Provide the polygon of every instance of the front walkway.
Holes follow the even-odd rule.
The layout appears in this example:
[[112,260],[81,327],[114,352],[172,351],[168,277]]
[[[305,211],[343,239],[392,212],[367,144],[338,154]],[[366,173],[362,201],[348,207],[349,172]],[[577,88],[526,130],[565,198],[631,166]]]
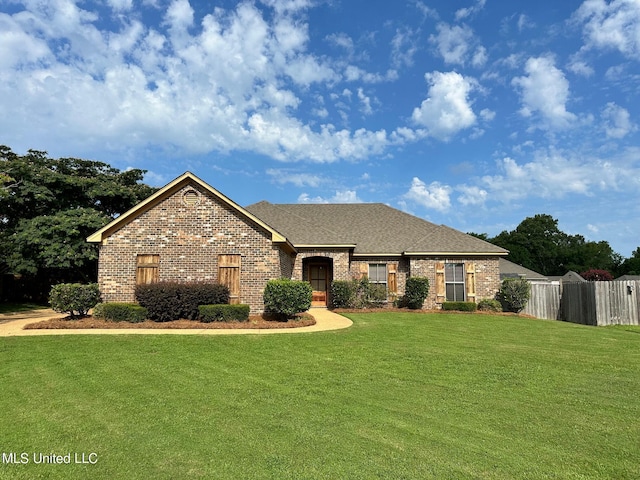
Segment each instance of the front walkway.
[[44,329],[24,330],[23,327],[28,324],[60,316],[60,314],[49,309],[45,310],[38,310],[13,314],[0,315],[0,337],[5,336],[61,335],[70,334],[160,334],[187,335],[222,335],[245,334],[286,334],[336,330],[351,327],[352,321],[325,308],[313,308],[308,312],[316,319],[316,324],[311,326],[295,328],[269,329],[56,329]]

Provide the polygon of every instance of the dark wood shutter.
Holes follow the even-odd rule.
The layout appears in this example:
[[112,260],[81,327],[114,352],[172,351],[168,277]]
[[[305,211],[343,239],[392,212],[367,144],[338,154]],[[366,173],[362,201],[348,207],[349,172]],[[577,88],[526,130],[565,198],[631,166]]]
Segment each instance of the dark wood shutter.
[[466,290],[466,300],[470,302],[475,302],[476,300],[475,270],[475,266],[474,262],[467,262],[466,265],[465,286]]
[[445,266],[444,262],[436,262],[436,303],[444,303],[446,299],[445,271]]
[[136,282],[138,284],[149,284],[158,282],[159,276],[159,255],[137,255]]
[[241,255],[234,254],[230,255],[218,255],[218,283],[228,286],[230,293],[230,304],[240,304],[240,279]]

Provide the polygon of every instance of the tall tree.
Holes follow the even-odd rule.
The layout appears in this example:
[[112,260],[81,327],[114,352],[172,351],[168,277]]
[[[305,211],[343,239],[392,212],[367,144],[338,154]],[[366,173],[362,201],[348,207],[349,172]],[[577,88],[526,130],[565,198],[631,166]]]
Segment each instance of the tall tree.
[[101,162],[71,158],[52,159],[43,151],[31,150],[24,156],[17,155],[8,147],[0,145],[0,173],[6,179],[11,178],[11,185],[0,198],[0,271],[47,279],[44,284],[62,281],[81,280],[95,280],[97,260],[97,247],[84,242],[87,236],[153,193],[154,189],[142,183],[145,171],[138,169],[121,171]]

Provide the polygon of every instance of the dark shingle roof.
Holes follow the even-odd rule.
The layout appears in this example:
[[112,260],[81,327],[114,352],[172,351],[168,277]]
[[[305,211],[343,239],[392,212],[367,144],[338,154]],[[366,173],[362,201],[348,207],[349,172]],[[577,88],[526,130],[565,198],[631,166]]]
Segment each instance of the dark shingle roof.
[[500,275],[501,279],[517,277],[523,277],[528,280],[543,281],[549,281],[549,278],[539,273],[512,262],[501,257],[499,260]]
[[351,204],[274,204],[264,201],[246,207],[246,210],[286,237],[294,246],[329,245],[355,245],[354,254],[444,253],[507,254],[506,250],[477,238],[445,226],[434,224],[381,203]]

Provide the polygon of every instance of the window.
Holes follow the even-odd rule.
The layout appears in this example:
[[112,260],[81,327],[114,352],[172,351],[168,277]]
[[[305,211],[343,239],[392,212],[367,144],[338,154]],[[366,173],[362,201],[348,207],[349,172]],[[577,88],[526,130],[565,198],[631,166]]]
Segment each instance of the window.
[[448,301],[464,301],[475,302],[476,297],[475,278],[475,266],[474,262],[459,263],[453,262],[448,263],[442,262],[436,262],[436,302],[441,303]]
[[465,287],[464,268],[464,264],[460,263],[445,263],[445,277],[446,301],[465,301]]
[[387,264],[369,264],[369,273],[368,278],[371,283],[383,284],[387,284]]
[[231,254],[229,255],[218,255],[218,282],[223,285],[225,285],[229,288],[231,304],[240,304],[240,277],[241,255],[235,254]]
[[145,284],[156,283],[159,278],[159,255],[138,255],[136,261],[136,284]]

